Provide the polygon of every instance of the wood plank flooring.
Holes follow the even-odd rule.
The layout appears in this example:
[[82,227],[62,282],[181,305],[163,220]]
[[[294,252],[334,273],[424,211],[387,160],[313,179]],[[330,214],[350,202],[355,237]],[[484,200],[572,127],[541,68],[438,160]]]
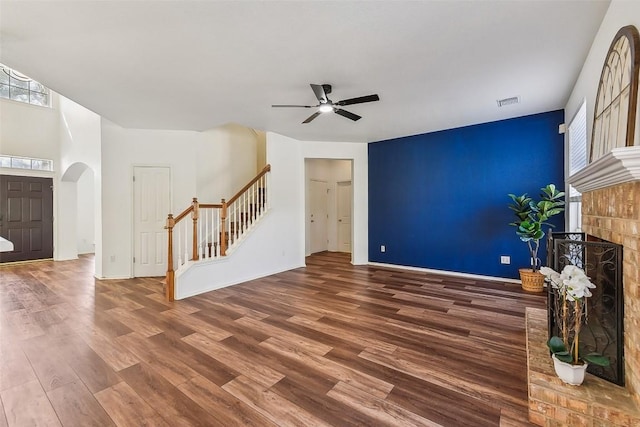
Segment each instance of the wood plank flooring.
[[76,261],[35,263],[0,267],[0,426],[449,426],[528,426],[524,313],[526,306],[544,307],[544,296],[523,293],[517,285],[369,266],[350,266],[347,254],[323,253],[310,256],[305,267],[172,303],[164,302],[161,278],[100,281],[93,279],[93,257],[84,257]]

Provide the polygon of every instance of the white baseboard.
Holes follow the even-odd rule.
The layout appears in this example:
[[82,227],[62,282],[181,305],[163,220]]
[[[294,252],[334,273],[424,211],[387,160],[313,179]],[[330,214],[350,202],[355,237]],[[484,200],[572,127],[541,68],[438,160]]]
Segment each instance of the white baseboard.
[[449,271],[445,270],[430,269],[426,268],[399,265],[373,262],[369,262],[367,265],[382,267],[422,272],[436,274],[465,278],[484,280],[498,281],[508,283],[521,284],[521,280],[489,276],[481,275]]

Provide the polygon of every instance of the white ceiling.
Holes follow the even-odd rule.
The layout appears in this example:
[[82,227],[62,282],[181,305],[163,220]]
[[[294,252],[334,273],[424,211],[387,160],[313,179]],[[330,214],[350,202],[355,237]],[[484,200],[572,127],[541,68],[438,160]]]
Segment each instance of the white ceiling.
[[[56,91],[124,127],[137,128],[205,130],[231,122],[304,140],[374,141],[549,111],[563,108],[610,1],[478,1],[41,1],[0,1],[0,61],[45,84]],[[314,104],[316,100],[308,83],[333,84],[332,101],[376,93],[382,100],[345,108],[364,117],[356,123],[335,114],[322,115],[309,124],[300,124],[314,110],[271,108],[271,104]],[[498,108],[495,100],[520,95],[522,104]]]

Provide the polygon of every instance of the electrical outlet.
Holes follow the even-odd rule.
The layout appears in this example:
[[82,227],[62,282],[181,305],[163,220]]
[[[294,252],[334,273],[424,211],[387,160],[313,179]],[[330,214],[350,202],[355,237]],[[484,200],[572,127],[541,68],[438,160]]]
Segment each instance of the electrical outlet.
[[510,264],[510,256],[501,256],[500,259],[501,264]]
[[380,252],[385,253],[386,251],[386,247],[385,245],[381,245],[380,248]]

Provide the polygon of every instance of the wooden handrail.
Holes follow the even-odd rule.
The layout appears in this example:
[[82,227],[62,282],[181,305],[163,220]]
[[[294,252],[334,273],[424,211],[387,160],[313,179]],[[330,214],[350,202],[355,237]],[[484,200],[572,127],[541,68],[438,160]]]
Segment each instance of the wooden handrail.
[[[201,209],[220,209],[220,215],[219,232],[220,236],[219,247],[219,256],[225,256],[228,248],[232,241],[226,239],[233,239],[228,233],[226,225],[229,213],[229,206],[238,199],[263,177],[266,173],[271,171],[271,167],[268,163],[256,176],[229,200],[222,199],[221,203],[211,204],[202,204],[198,202],[197,198],[193,198],[191,205],[175,217],[169,213],[165,227],[168,231],[168,251],[167,255],[168,263],[166,277],[165,295],[168,301],[174,301],[175,281],[174,259],[173,244],[173,229],[180,221],[190,214],[192,219],[192,252],[191,261],[197,261],[199,257],[198,222]],[[244,233],[246,224],[244,222],[246,213],[240,213],[241,219],[242,229],[241,233]],[[236,236],[234,240],[238,238],[238,225],[234,223],[233,230]],[[264,203],[264,193],[257,192],[260,198],[260,203]],[[188,255],[187,250],[185,246],[185,261]],[[180,247],[177,253],[181,260]],[[209,258],[211,249],[211,243],[209,243]],[[238,215],[236,210],[234,215]],[[208,256],[204,253],[203,257]],[[180,233],[178,237],[180,240]]]
[[194,208],[193,204],[190,206],[177,216],[175,217],[174,222],[176,223],[183,219],[185,217],[190,213],[192,212]]
[[239,191],[230,199],[227,202],[228,206],[229,205],[236,201],[239,197],[268,172],[272,169],[271,168],[270,164],[267,164],[259,174],[255,177],[246,185]]

